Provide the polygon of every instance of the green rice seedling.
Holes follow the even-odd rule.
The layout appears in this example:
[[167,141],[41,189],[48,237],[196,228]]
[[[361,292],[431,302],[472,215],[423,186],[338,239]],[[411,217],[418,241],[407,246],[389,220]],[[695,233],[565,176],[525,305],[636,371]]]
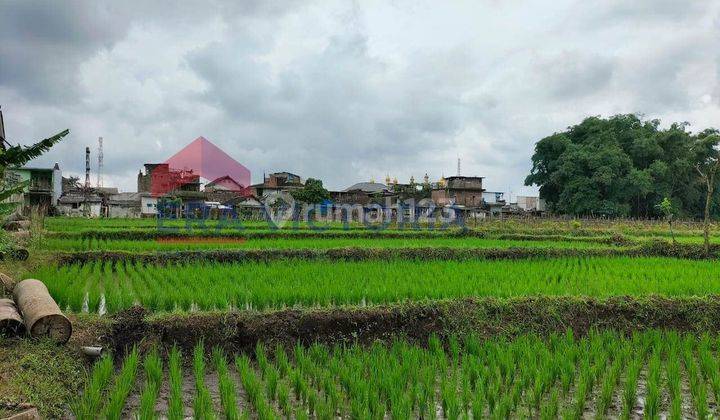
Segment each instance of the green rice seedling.
[[630,418],[637,402],[637,385],[643,362],[642,358],[638,358],[632,360],[628,365],[624,391],[623,394],[621,418],[625,419]]
[[706,384],[702,377],[701,373],[694,356],[694,342],[691,336],[688,335],[683,342],[683,357],[690,387],[690,391],[693,401],[696,414],[698,418],[705,419],[708,415],[708,410],[707,391]]
[[668,359],[666,363],[666,372],[667,376],[670,410],[669,417],[676,420],[682,418],[682,405],[681,382],[681,364],[679,354],[677,353],[677,349],[672,349],[668,354]]
[[242,308],[280,308],[290,306],[334,306],[461,298],[470,296],[503,298],[544,295],[555,296],[576,295],[602,297],[621,295],[705,296],[709,294],[720,294],[720,266],[711,261],[658,258],[612,257],[542,258],[522,260],[412,261],[397,259],[378,261],[329,261],[323,260],[226,263],[191,263],[160,265],[130,265],[115,271],[106,271],[100,263],[86,264],[93,269],[89,275],[78,275],[78,265],[50,266],[37,269],[31,276],[49,280],[48,288],[61,306],[76,312],[88,293],[90,303],[98,301],[103,292],[109,314],[128,307],[137,301],[153,311],[196,308],[206,310],[226,308],[231,305]]
[[292,414],[292,406],[290,400],[290,390],[287,384],[283,382],[279,382],[277,390],[277,399],[280,409],[286,418],[290,418]]
[[214,417],[211,397],[208,389],[205,384],[205,363],[204,344],[201,340],[194,348],[193,357],[193,370],[195,382],[195,396],[193,402],[193,415],[195,419],[213,419]]
[[621,349],[616,345],[615,350],[618,354],[611,367],[605,376],[601,386],[596,409],[598,418],[604,418],[609,408],[619,380],[630,350],[629,345]]
[[216,347],[213,350],[213,361],[218,374],[220,397],[224,415],[227,420],[236,420],[240,419],[240,413],[237,406],[236,397],[236,390],[235,383],[229,372],[225,355],[220,348]]
[[546,403],[542,407],[540,411],[540,420],[550,420],[558,418],[559,393],[555,388],[552,392],[550,397]]
[[168,420],[180,420],[184,418],[183,411],[182,388],[181,355],[181,354],[177,346],[173,346],[169,355],[169,383],[170,393],[168,401]]
[[659,418],[660,412],[660,392],[661,370],[661,364],[659,350],[656,350],[650,360],[648,367],[648,371],[646,384],[647,390],[645,400],[644,412],[645,418],[654,419]]
[[284,348],[279,344],[276,347],[274,355],[275,359],[275,364],[282,379],[283,378],[287,377],[290,370],[290,365],[289,360]]
[[592,388],[592,381],[590,365],[588,359],[585,359],[581,367],[579,380],[575,392],[575,398],[571,410],[572,414],[569,417],[576,418],[580,418],[582,417],[588,396],[591,392]]
[[[720,365],[711,350],[711,337],[706,333],[704,333],[701,338],[698,349],[698,356],[703,377],[710,385],[715,401],[720,402]],[[716,408],[719,412],[715,414],[720,414],[720,408]]]
[[[471,406],[471,411],[473,419],[477,419],[484,418],[485,410],[485,405],[484,396],[482,391],[477,391],[472,401]],[[420,413],[424,413],[423,409]]]
[[278,371],[274,367],[270,366],[266,370],[265,377],[266,393],[269,398],[274,401],[277,397],[277,392],[278,384],[280,377]]
[[457,398],[457,384],[455,378],[451,377],[452,378],[443,378],[441,385],[441,395],[443,410],[445,417],[452,420],[457,419],[460,415],[460,404]]
[[140,419],[155,419],[155,405],[163,378],[163,367],[162,360],[159,355],[157,348],[153,348],[145,357],[144,363],[145,379],[145,385],[140,398]]
[[104,418],[112,420],[119,420],[126,400],[135,383],[135,379],[139,362],[138,349],[134,347],[130,354],[124,359],[122,368],[116,377],[113,387],[109,393],[108,403],[104,411]]
[[259,418],[262,420],[275,418],[275,414],[272,408],[268,402],[261,383],[255,372],[251,366],[249,358],[245,355],[240,355],[235,357],[235,364],[239,374],[244,389]]
[[255,349],[255,357],[261,372],[263,375],[269,364],[264,344],[257,341]]
[[104,355],[94,366],[88,382],[79,398],[71,404],[71,411],[78,420],[93,419],[97,416],[103,392],[109,384],[113,374],[113,365],[112,358],[108,355]]

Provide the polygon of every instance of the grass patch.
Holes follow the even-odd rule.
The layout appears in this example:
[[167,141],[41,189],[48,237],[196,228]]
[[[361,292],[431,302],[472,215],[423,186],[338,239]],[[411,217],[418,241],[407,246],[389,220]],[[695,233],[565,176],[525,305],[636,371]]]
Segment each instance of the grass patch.
[[77,396],[83,386],[86,370],[80,355],[74,351],[49,341],[21,339],[0,339],[0,396],[0,400],[4,406],[13,406],[24,403],[37,406],[40,413],[44,418],[63,418],[67,416],[68,403]]

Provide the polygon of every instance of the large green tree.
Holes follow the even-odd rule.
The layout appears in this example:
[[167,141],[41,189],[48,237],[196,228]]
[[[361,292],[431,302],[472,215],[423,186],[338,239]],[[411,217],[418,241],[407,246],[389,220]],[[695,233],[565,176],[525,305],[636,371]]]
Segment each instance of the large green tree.
[[577,215],[653,217],[661,216],[658,206],[666,196],[676,205],[680,214],[690,217],[702,216],[705,204],[706,183],[701,180],[696,167],[707,158],[712,149],[697,147],[700,138],[712,135],[715,130],[706,130],[698,134],[692,134],[685,123],[676,123],[662,129],[658,120],[645,120],[633,113],[606,118],[590,117],[562,132],[545,137],[536,143],[531,172],[525,180],[526,185],[539,185],[541,198],[545,199],[550,209],[556,213]]
[[331,198],[328,190],[324,188],[322,181],[314,178],[308,178],[303,188],[298,190],[292,191],[291,194],[294,199],[307,204],[317,204],[321,203],[325,200]]

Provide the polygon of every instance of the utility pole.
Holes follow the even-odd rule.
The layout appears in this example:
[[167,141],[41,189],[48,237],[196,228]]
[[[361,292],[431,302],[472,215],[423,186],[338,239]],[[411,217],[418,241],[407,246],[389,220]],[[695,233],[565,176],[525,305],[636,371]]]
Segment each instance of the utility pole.
[[85,181],[83,191],[83,212],[86,217],[90,216],[90,209],[89,199],[90,189],[90,148],[86,146],[85,153]]
[[457,176],[461,176],[461,160],[459,156],[458,155],[457,162]]
[[90,148],[86,146],[85,155],[85,189],[89,189],[90,187]]
[[0,109],[0,149],[2,150],[6,150],[6,148],[5,144],[6,140],[4,128],[4,124],[1,107]]
[[103,137],[98,137],[98,152],[97,187],[102,189],[103,185],[103,158],[104,160],[103,153]]

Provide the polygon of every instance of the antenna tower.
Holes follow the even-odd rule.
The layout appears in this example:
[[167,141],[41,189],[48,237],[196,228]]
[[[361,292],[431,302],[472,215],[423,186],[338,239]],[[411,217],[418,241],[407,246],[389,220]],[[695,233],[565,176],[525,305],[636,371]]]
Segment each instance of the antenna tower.
[[97,183],[97,187],[99,188],[103,187],[103,158],[104,160],[103,151],[103,137],[98,137],[98,156]]

